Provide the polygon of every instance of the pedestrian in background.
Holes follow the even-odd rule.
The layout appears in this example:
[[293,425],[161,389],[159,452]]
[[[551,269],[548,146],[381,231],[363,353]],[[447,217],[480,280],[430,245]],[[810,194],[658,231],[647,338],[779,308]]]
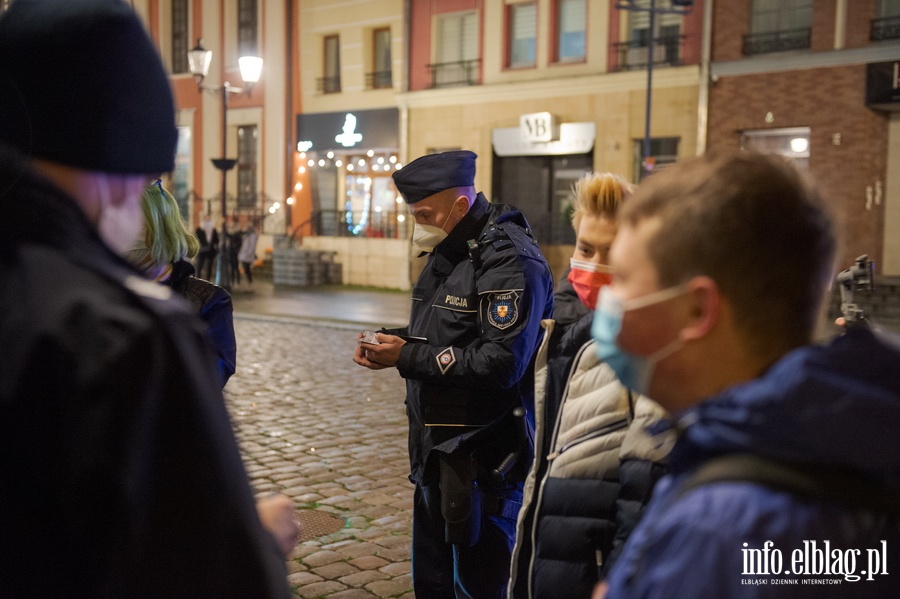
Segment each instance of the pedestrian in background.
[[[414,244],[429,257],[412,293],[412,309],[408,327],[375,334],[376,343],[359,343],[353,361],[372,370],[395,367],[406,380],[411,478],[415,485],[413,516],[412,578],[416,597],[433,599],[458,597],[484,599],[505,597],[517,514],[521,506],[522,485],[531,455],[531,431],[527,421],[533,418],[533,379],[530,365],[540,337],[540,321],[552,314],[552,275],[522,213],[510,206],[490,204],[474,187],[476,155],[466,150],[419,157],[392,175],[415,221]],[[528,413],[516,416],[517,407]]]
[[599,290],[610,284],[609,251],[618,229],[618,211],[635,187],[612,173],[587,173],[575,185],[572,219],[576,240],[567,281],[584,314],[576,322],[541,321],[545,333],[535,361],[536,456],[526,480],[523,507],[519,516],[509,590],[511,597],[534,599],[588,599],[598,581],[605,577],[648,502],[655,484],[665,471],[666,451],[671,448],[645,431],[665,414],[657,404],[622,385],[609,365],[599,360],[590,332]]
[[819,598],[900,596],[898,508],[900,501],[900,445],[896,432],[900,414],[900,354],[896,338],[889,339],[859,325],[826,345],[812,342],[833,281],[837,242],[832,219],[822,198],[803,173],[782,157],[745,152],[685,160],[647,178],[620,211],[620,227],[611,251],[614,280],[601,290],[593,327],[599,353],[625,382],[654,398],[677,419],[678,438],[670,455],[669,473],[658,482],[653,499],[608,577],[608,598],[689,597]]
[[141,203],[145,223],[143,235],[139,235],[138,240],[134,248],[126,254],[126,258],[145,273],[147,277],[165,285],[189,301],[206,326],[215,353],[218,373],[223,388],[236,369],[236,346],[231,295],[224,288],[194,276],[194,268],[188,260],[196,255],[200,242],[191,234],[183,220],[176,200],[162,185],[162,181],[158,180],[143,191]]
[[239,261],[239,255],[242,244],[243,233],[233,216],[228,228],[227,241],[229,264],[230,280],[236,285],[241,283],[241,271]]
[[[177,134],[173,99],[168,79],[155,47],[133,9],[122,0],[14,0],[0,19],[0,310],[0,597],[290,597],[283,555],[258,514],[199,320],[172,298],[171,290],[145,279],[121,256],[134,245],[143,227],[141,195],[148,183],[173,168]],[[266,521],[296,534],[291,505],[281,505]]]
[[256,250],[258,239],[257,226],[255,222],[248,224],[247,229],[243,232],[240,250],[238,254],[238,259],[251,287],[253,282],[252,275],[252,269],[257,258],[256,254]]
[[196,228],[195,233],[200,244],[199,251],[197,256],[196,271],[198,276],[206,280],[214,280],[215,274],[215,265],[219,248],[219,237],[211,219],[208,216],[201,221],[200,225]]

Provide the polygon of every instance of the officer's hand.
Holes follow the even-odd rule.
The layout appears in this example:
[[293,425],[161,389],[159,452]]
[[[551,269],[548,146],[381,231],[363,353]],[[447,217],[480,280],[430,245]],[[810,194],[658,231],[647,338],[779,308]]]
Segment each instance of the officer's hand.
[[608,590],[608,584],[604,581],[596,585],[592,595],[592,599],[604,599]]
[[[353,357],[355,363],[373,370],[378,370],[390,367],[396,365],[396,361],[392,364],[383,363],[376,355],[376,350],[380,347],[380,343],[378,344],[363,343],[360,341],[363,335],[361,332],[357,337],[358,344]],[[376,334],[376,338],[380,337],[394,337],[389,335]],[[397,355],[399,358],[399,349]]]
[[400,350],[407,342],[398,336],[381,333],[376,333],[377,344],[359,343],[357,354],[362,349],[362,358],[386,367],[395,366],[399,360]]

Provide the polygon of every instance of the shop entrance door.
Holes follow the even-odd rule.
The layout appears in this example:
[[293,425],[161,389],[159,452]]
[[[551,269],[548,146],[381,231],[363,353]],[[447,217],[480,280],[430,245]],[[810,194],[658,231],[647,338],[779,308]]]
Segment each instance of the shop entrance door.
[[525,214],[535,236],[542,245],[574,244],[574,235],[570,219],[574,185],[578,178],[592,169],[593,158],[590,154],[551,156],[493,156],[492,201],[514,205]]

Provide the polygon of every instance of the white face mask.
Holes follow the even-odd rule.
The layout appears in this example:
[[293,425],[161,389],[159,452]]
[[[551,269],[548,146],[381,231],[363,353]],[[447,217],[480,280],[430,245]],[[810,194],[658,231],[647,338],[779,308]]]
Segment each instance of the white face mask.
[[108,178],[110,175],[99,173],[96,176],[96,188],[101,209],[97,227],[98,233],[107,246],[116,253],[123,256],[130,250],[134,248],[140,236],[143,232],[144,218],[141,206],[141,196],[146,185],[146,178],[140,177],[124,177],[119,187],[122,191],[123,197],[114,198]]
[[443,228],[447,223],[452,212],[452,207],[442,226],[438,227],[431,225],[423,225],[416,223],[414,224],[413,243],[420,251],[427,252],[432,252],[448,235]]

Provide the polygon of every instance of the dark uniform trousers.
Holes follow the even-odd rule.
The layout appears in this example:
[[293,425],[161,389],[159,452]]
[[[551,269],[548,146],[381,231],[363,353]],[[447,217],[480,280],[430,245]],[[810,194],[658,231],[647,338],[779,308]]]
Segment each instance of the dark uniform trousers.
[[[414,495],[413,550],[414,591],[417,598],[440,599],[488,599],[505,597],[509,572],[495,568],[486,568],[484,564],[509,563],[515,539],[516,518],[522,502],[522,485],[508,490],[489,489],[485,492],[482,513],[481,537],[473,548],[445,543],[445,521],[441,512],[441,496],[439,483],[430,484],[417,484]],[[429,564],[429,568],[417,567],[417,559]]]

